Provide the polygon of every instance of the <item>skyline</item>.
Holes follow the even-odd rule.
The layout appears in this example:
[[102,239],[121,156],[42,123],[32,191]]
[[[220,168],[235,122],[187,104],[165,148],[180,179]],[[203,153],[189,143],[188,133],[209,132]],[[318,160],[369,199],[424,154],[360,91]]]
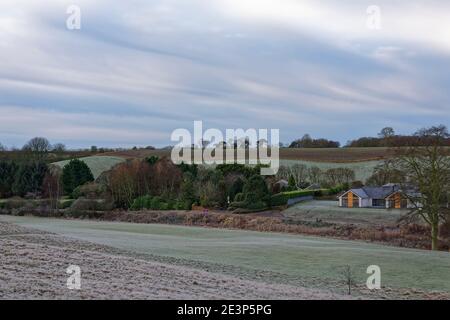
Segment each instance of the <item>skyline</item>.
[[[34,3],[5,0],[0,5],[0,141],[3,145],[20,147],[33,136],[45,136],[53,143],[62,142],[72,149],[96,145],[100,147],[164,146],[172,144],[170,134],[177,128],[191,129],[195,120],[202,120],[207,128],[257,128],[280,129],[280,141],[288,143],[308,133],[315,138],[327,138],[344,144],[349,140],[364,136],[376,136],[382,127],[391,126],[400,134],[409,134],[423,127],[450,123],[450,22],[444,14],[450,10],[450,4],[443,1],[410,1],[407,6],[378,0],[382,28],[374,30],[367,27],[367,7],[375,4],[370,1],[343,1],[340,5],[326,0],[319,4],[314,1],[234,0],[200,1],[143,1],[115,2],[63,1],[47,0]],[[81,30],[66,29],[67,6],[77,4],[81,10]]]

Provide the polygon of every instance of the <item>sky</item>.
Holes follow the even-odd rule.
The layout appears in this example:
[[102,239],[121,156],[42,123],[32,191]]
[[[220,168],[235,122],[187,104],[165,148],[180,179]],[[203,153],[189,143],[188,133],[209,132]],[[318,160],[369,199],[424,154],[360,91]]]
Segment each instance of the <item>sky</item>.
[[[164,146],[176,143],[170,141],[171,132],[179,127],[193,131],[193,121],[201,120],[205,129],[265,128],[280,129],[280,140],[287,143],[306,134],[344,142],[362,136],[376,136],[382,127],[393,126],[397,133],[408,134],[422,127],[439,124],[450,125],[450,2],[427,0],[334,0],[128,0],[67,1],[63,0],[1,0],[0,5],[0,143],[10,147],[20,147],[33,136],[45,136],[53,143],[62,142],[72,149],[94,145],[107,147]],[[80,29],[67,29],[68,8],[75,4],[80,10]]]

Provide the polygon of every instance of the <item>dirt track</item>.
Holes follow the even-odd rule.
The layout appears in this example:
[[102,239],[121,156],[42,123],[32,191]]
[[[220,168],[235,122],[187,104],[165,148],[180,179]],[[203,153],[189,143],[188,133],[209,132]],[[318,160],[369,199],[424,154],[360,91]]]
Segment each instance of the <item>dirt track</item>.
[[[285,285],[276,285],[208,272],[185,267],[138,259],[127,256],[113,248],[67,238],[49,233],[21,227],[0,221],[0,299],[201,299],[341,299],[346,297],[323,291]],[[70,265],[79,265],[82,273],[82,290],[69,290],[66,285],[67,278],[66,269]]]

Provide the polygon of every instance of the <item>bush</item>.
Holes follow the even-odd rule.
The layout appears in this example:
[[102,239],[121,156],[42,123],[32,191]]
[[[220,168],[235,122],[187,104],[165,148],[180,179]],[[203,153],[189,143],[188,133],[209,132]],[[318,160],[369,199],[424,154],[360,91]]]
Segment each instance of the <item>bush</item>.
[[135,199],[130,207],[131,210],[137,210],[148,209],[150,208],[150,204],[152,197],[148,195],[144,196],[142,196]]
[[80,186],[76,187],[72,193],[71,197],[74,199],[77,199],[81,197],[92,199],[98,199],[104,197],[106,190],[106,188],[102,185],[94,182],[90,182]]
[[70,200],[65,200],[58,203],[58,209],[66,209],[72,206],[72,204],[76,201],[72,199],[68,199]]
[[319,189],[315,190],[299,190],[279,193],[272,196],[270,202],[271,202],[271,206],[280,206],[287,205],[289,199],[290,199],[307,196],[320,196],[327,195],[329,191],[328,189]]
[[142,210],[146,209],[151,210],[171,210],[175,209],[182,210],[186,210],[186,203],[181,201],[169,200],[165,201],[160,197],[152,197],[148,195],[139,197],[134,200],[130,208],[132,210]]
[[68,213],[71,214],[78,212],[89,211],[108,211],[113,209],[113,204],[105,200],[97,200],[80,198],[76,200],[75,200],[68,209]]

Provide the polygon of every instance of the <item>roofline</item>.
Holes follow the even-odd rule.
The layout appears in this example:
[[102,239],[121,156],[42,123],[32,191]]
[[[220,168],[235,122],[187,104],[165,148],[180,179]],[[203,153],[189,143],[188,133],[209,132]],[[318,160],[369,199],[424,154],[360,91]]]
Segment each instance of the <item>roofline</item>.
[[[352,191],[352,189],[351,189],[347,191],[346,192],[339,196],[339,198],[342,197],[348,193]],[[352,193],[359,198],[364,199],[353,192]]]

